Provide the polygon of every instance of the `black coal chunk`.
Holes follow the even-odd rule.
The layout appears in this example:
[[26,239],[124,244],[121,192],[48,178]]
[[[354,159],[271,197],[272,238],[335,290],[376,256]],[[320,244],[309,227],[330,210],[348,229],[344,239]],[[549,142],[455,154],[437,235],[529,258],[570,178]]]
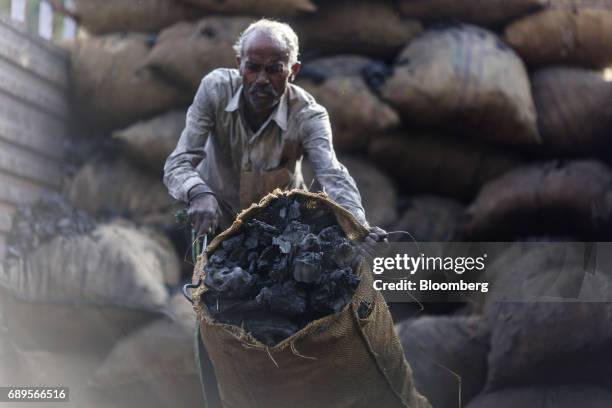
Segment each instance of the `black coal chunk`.
[[243,327],[262,343],[271,346],[294,334],[313,320],[338,312],[350,302],[360,281],[354,272],[362,257],[359,247],[347,238],[330,209],[304,198],[283,196],[276,199],[247,222],[232,236],[228,238],[210,255],[205,269],[207,290],[204,300],[213,317],[219,322]]
[[96,227],[96,219],[83,211],[73,208],[64,197],[56,193],[52,193],[45,196],[33,204],[28,206],[19,207],[13,217],[12,227],[7,237],[7,258],[22,258],[40,246],[58,236],[69,237],[88,233]]

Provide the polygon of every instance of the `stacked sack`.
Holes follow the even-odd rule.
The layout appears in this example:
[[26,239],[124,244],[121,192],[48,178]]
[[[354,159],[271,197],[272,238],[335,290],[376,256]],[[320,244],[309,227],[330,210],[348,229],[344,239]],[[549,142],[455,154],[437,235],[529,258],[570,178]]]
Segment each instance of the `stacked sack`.
[[[129,307],[126,299],[147,299],[145,319],[114,319],[116,313],[106,312],[96,340],[108,339],[89,360],[86,397],[115,404],[190,405],[200,397],[192,354],[190,306],[179,296],[169,300],[179,278],[158,273],[170,267],[149,252],[162,240],[173,239],[172,263],[187,252],[183,231],[175,226],[172,215],[176,208],[161,182],[162,166],[184,127],[185,113],[203,76],[215,68],[235,66],[232,44],[252,20],[265,16],[290,22],[300,37],[302,70],[296,81],[326,107],[331,118],[337,155],[357,182],[370,224],[409,232],[419,241],[550,239],[550,235],[568,240],[606,240],[610,237],[612,174],[606,162],[610,147],[612,84],[602,69],[612,64],[612,2],[605,0],[341,0],[216,1],[212,0],[142,0],[136,6],[117,1],[76,0],[77,13],[88,34],[71,45],[73,98],[82,144],[111,147],[77,157],[80,166],[63,190],[72,205],[97,217],[78,242],[82,249],[65,237],[51,239],[25,257],[26,263],[10,270],[4,290],[12,290],[14,316],[25,301],[14,294],[40,295],[16,277],[44,268],[46,245],[71,253],[84,250],[96,260],[96,252],[151,257],[145,272],[155,274],[156,290],[129,281],[130,292],[99,292],[83,284],[85,277],[96,276],[87,260],[72,256],[57,260],[76,287],[63,289],[71,302],[96,299],[88,308]],[[447,305],[425,305],[425,315],[432,309],[446,315],[413,317],[396,326],[418,388],[437,407],[500,407],[610,406],[612,387],[603,379],[610,373],[597,362],[608,351],[607,304],[565,303],[566,299],[605,299],[611,273],[602,265],[595,273],[585,273],[586,265],[571,252],[563,252],[567,263],[557,264],[547,255],[511,248],[501,255],[486,277],[523,295],[524,287],[511,286],[517,274],[540,289],[552,280],[557,283],[545,294],[555,302],[544,304],[499,304],[493,295],[473,300],[459,312]],[[105,236],[133,243],[122,248],[106,248]],[[304,162],[307,184],[317,190],[316,177]],[[501,267],[507,259],[519,259],[520,268]],[[122,268],[140,270],[133,260],[122,262]],[[22,359],[32,367],[34,359],[31,349]],[[98,270],[109,275],[113,266],[101,263]],[[128,226],[113,220],[119,216],[131,220]]]

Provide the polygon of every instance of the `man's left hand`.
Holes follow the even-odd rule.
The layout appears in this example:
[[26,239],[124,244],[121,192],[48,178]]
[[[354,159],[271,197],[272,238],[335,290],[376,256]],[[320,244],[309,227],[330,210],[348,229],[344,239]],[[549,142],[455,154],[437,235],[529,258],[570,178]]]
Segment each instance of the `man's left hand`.
[[387,242],[387,232],[381,228],[376,226],[371,227],[367,226],[369,234],[365,237],[363,242],[361,245],[362,248],[369,256],[374,257],[376,253],[377,247],[377,243],[383,242]]

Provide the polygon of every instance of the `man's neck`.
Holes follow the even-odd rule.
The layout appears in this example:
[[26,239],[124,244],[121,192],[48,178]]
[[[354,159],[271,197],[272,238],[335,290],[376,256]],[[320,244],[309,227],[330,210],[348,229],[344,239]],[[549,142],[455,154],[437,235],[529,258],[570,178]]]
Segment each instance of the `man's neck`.
[[276,105],[265,111],[255,111],[250,104],[246,101],[244,101],[244,106],[245,118],[249,127],[250,127],[253,133],[257,132],[266,121],[275,109],[277,105]]

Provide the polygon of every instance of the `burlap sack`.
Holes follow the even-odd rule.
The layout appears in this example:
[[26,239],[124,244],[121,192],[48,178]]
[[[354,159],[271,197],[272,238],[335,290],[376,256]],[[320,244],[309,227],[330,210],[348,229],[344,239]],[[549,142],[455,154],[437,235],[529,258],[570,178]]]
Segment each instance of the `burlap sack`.
[[406,208],[401,216],[391,229],[394,231],[408,231],[418,242],[434,242],[451,241],[457,239],[459,219],[464,210],[464,206],[460,202],[453,200],[435,196],[423,195],[410,196]]
[[204,76],[216,68],[232,68],[236,66],[236,54],[232,47],[242,31],[246,29],[252,20],[246,17],[222,17],[216,16],[204,18],[196,22],[181,22],[161,32],[153,48],[144,63],[144,68],[151,71],[155,76],[186,91],[187,95],[192,98]]
[[111,35],[79,40],[72,48],[71,63],[71,73],[74,108],[82,121],[88,125],[100,127],[106,129],[120,128],[140,119],[166,111],[175,107],[188,104],[188,99],[183,99],[178,90],[156,79],[139,69],[149,53],[152,38],[144,34],[131,34],[127,35]]
[[168,245],[160,245],[160,240],[142,232],[132,226],[119,223],[101,224],[89,234],[64,237],[60,236],[39,247],[24,259],[13,260],[0,270],[0,282],[2,309],[6,314],[9,331],[23,349],[69,350],[76,347],[95,348],[111,346],[118,339],[142,324],[161,314],[169,298],[165,283],[177,283],[179,275],[179,262],[174,250]]
[[547,5],[548,0],[488,0],[484,1],[480,0],[400,0],[398,5],[401,12],[407,17],[424,20],[459,20],[480,25],[490,25],[495,26]]
[[136,1],[114,0],[107,0],[102,2],[95,0],[75,0],[75,11],[79,19],[80,24],[92,34],[104,34],[114,32],[127,32],[131,31],[142,32],[156,32],[165,27],[183,20],[195,19],[202,15],[204,11],[177,0],[142,0]]
[[319,83],[306,79],[298,80],[297,84],[303,88],[313,96],[317,102],[326,108],[329,114],[332,127],[334,147],[340,150],[349,151],[357,151],[365,148],[374,135],[399,126],[400,119],[397,113],[388,105],[382,101],[373,93],[360,75],[350,76],[332,76]]
[[406,321],[395,326],[401,340],[405,355],[413,371],[416,386],[436,408],[455,408],[464,405],[483,389],[486,380],[487,364],[487,356],[489,345],[489,331],[485,320],[478,316],[462,317],[423,317]]
[[83,166],[65,187],[65,193],[72,204],[76,207],[94,214],[109,215],[119,215],[139,220],[148,215],[164,213],[172,209],[173,202],[162,182],[161,177],[149,174],[130,164],[123,157],[115,160],[97,159],[92,160]]
[[592,6],[586,5],[571,7],[564,6],[554,7],[523,18],[509,25],[505,30],[504,39],[529,65],[574,64],[597,68],[612,64],[612,5],[604,6]]
[[605,154],[606,149],[610,147],[609,132],[612,127],[612,113],[609,108],[612,104],[612,82],[606,81],[600,72],[583,69],[558,67],[545,69],[536,72],[532,77],[532,89],[534,100],[538,114],[538,122],[544,148],[567,154],[574,154],[578,153],[596,155]]
[[201,8],[209,14],[214,14],[218,13],[225,14],[241,14],[272,17],[288,17],[297,15],[303,13],[314,12],[317,8],[311,0],[268,0],[264,1],[258,0],[184,0],[185,2],[190,3]]
[[116,345],[104,361],[95,371],[89,383],[115,402],[115,406],[121,406],[136,395],[140,397],[137,406],[203,407],[204,403],[199,377],[194,359],[193,336],[194,325],[189,332],[182,329],[181,325],[169,319],[162,319],[152,323],[123,339]]
[[566,302],[549,299],[549,301],[520,303],[514,302],[499,302],[489,309],[488,316],[492,332],[491,337],[491,347],[488,357],[487,389],[492,390],[518,384],[563,384],[572,383],[609,384],[612,372],[608,358],[612,349],[612,303],[590,302]]
[[397,13],[391,1],[352,1],[342,0],[321,3],[318,13],[298,19],[293,25],[306,49],[332,54],[356,53],[384,59],[393,57],[408,42],[422,31],[422,25],[416,20],[404,19]]
[[522,62],[514,52],[500,41],[495,34],[474,26],[463,25],[442,29],[430,30],[408,45],[401,53],[396,62],[393,75],[383,87],[382,94],[400,113],[412,122],[430,126],[444,126],[455,130],[462,129],[475,137],[499,143],[515,145],[526,145],[538,143],[539,137],[537,130],[536,115],[526,71]]
[[298,78],[299,79],[303,78],[312,80],[317,84],[331,77],[340,76],[363,76],[364,69],[370,65],[378,62],[378,61],[361,55],[345,54],[313,59],[307,62],[302,65]]
[[510,153],[491,147],[428,134],[412,132],[401,135],[393,135],[377,138],[369,145],[369,154],[376,163],[393,177],[400,188],[413,193],[423,192],[440,194],[460,199],[471,199],[482,185],[519,164],[521,159]]
[[185,127],[186,113],[184,110],[173,110],[148,120],[140,121],[131,125],[126,128],[113,132],[112,137],[120,141],[121,149],[131,161],[154,173],[163,174],[163,170],[166,159],[175,148],[182,131]]
[[511,388],[491,393],[484,394],[479,396],[469,403],[466,408],[514,408],[518,407],[541,408],[573,408],[578,407],[601,408],[606,408],[612,406],[612,393],[602,388],[586,385],[576,384],[551,386],[552,385],[544,385],[521,388]]
[[559,298],[575,299],[579,296],[585,274],[584,269],[585,243],[557,242],[552,242],[517,242],[505,249],[494,259],[489,253],[490,262],[487,267],[479,276],[480,281],[489,283],[489,292],[485,294],[478,294],[472,297],[476,302],[476,308],[483,311],[487,311],[501,301],[515,301],[519,300],[536,301],[543,296]]
[[[397,219],[397,194],[395,186],[388,176],[383,173],[378,168],[365,158],[358,156],[353,156],[341,155],[339,160],[347,169],[355,181],[361,196],[362,202],[368,222],[372,225],[383,227],[390,227]],[[302,167],[305,183],[310,191],[320,191],[320,185],[316,180],[313,170],[308,160],[304,160]]]
[[[201,299],[206,290],[203,286],[194,293],[195,307],[201,323],[200,330],[203,342],[213,364],[223,405],[229,407],[313,407],[317,406],[386,407],[430,407],[429,403],[415,390],[410,369],[403,355],[402,347],[393,329],[393,323],[383,296],[372,288],[372,275],[365,260],[357,272],[361,280],[353,299],[341,312],[312,322],[302,330],[273,347],[266,347],[239,327],[215,323]],[[303,197],[310,200],[308,206],[327,206],[333,210],[340,225],[351,240],[358,240],[365,236],[366,230],[345,210],[322,195],[297,191],[282,193],[278,190],[240,214],[232,227],[215,238],[207,249],[206,254],[212,253],[223,240],[229,236],[260,209],[265,207],[280,194]],[[202,279],[204,272],[203,267],[206,261],[205,255],[195,267],[194,280]],[[365,303],[369,305],[368,317],[360,318],[356,310]]]
[[[578,237],[586,237],[590,240],[609,236],[609,229],[612,222],[612,173],[606,164],[593,160],[579,160],[567,162],[554,161],[521,167],[511,171],[490,182],[484,186],[475,200],[466,211],[464,230],[469,238],[504,240],[518,236],[544,232],[551,234],[573,234]],[[531,221],[537,217],[537,224]]]

